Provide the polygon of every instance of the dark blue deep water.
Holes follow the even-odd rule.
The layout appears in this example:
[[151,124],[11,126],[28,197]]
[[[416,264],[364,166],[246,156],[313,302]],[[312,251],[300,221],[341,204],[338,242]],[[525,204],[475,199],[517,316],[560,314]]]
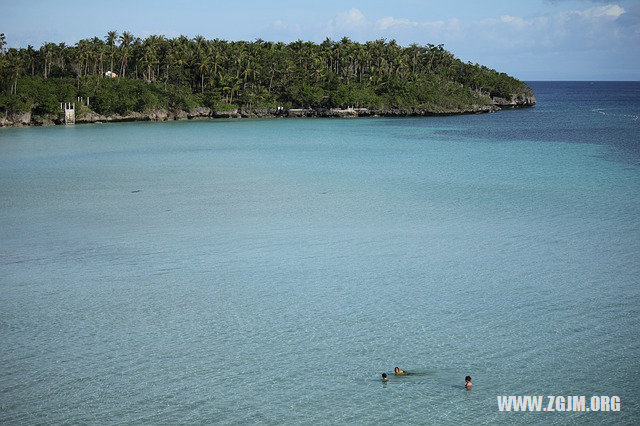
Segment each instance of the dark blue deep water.
[[515,138],[536,141],[597,144],[610,146],[612,151],[607,154],[616,160],[640,164],[639,122],[640,110],[640,82],[528,82],[539,101],[539,105],[525,112],[517,109],[518,115],[502,113],[487,120],[477,116],[464,129],[446,130],[442,134],[463,135],[474,138],[484,138],[496,141],[509,141]]
[[[0,129],[0,424],[170,424],[174,423],[437,424],[580,424],[587,423],[634,424],[640,414],[640,170],[640,82],[531,82],[538,106],[483,115],[413,118],[247,120],[79,125],[72,127]],[[603,413],[499,413],[496,396],[502,395],[618,395],[622,411]],[[396,366],[419,373],[381,383],[379,376]],[[462,388],[467,374],[473,376],[473,391]]]

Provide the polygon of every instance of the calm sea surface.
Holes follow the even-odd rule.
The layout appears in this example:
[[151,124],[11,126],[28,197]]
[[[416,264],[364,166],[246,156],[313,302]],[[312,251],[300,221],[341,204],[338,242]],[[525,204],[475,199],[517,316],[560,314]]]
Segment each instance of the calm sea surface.
[[[533,83],[540,104],[533,108],[485,115],[392,119],[287,119],[110,124],[0,130],[0,423],[446,423],[636,423],[640,409],[640,83]],[[617,413],[500,413],[496,395],[586,395],[619,395],[622,409]],[[419,373],[382,383],[378,377],[396,366]],[[463,390],[465,375],[473,376],[473,391]]]

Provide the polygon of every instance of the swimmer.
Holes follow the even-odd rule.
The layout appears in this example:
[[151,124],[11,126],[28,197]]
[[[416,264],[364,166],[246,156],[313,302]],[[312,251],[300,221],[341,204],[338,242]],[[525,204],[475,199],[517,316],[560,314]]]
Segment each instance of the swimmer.
[[394,371],[395,373],[395,375],[403,375],[407,374],[407,372],[398,368],[399,367],[395,367]]
[[472,385],[473,387],[471,380],[471,376],[466,376],[465,379],[465,388],[467,389],[471,389]]
[[383,382],[387,382],[389,379],[388,380],[387,375],[386,373],[382,373],[382,380]]

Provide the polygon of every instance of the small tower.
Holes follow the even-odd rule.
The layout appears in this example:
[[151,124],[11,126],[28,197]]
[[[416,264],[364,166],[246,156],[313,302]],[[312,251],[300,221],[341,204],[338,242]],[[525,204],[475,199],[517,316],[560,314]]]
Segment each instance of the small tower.
[[63,108],[65,116],[65,124],[75,124],[75,103],[63,103]]

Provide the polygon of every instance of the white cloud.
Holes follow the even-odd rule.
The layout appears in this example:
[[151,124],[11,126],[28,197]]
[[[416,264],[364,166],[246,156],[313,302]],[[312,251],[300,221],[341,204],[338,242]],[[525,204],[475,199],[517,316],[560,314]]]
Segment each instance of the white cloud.
[[526,21],[522,18],[508,15],[504,15],[500,17],[499,21],[503,23],[512,25],[516,27],[521,27],[519,28],[526,26]]
[[376,21],[375,28],[378,34],[382,33],[383,35],[388,36],[404,38],[412,38],[417,41],[422,42],[429,42],[434,41],[441,42],[445,40],[458,39],[465,34],[462,32],[461,23],[456,17],[445,21],[441,20],[433,21],[416,21],[405,18],[399,18],[388,16]]
[[530,16],[502,15],[489,19],[462,22],[456,18],[443,20],[423,21],[401,16],[384,16],[378,19],[368,19],[360,9],[353,7],[337,14],[327,21],[305,26],[278,21],[272,24],[270,30],[281,38],[310,38],[316,40],[346,36],[359,40],[365,40],[383,37],[396,39],[400,44],[419,43],[443,43],[446,47],[455,48],[462,54],[475,56],[482,52],[494,54],[499,51],[508,54],[524,50],[537,51],[543,50],[559,52],[573,50],[603,49],[608,45],[629,43],[630,39],[638,39],[639,26],[633,23],[638,21],[619,4],[588,5],[583,8]]
[[391,28],[410,28],[418,26],[418,22],[414,21],[404,18],[396,18],[389,16],[378,20],[376,24],[376,28],[382,31],[385,31]]
[[523,18],[515,16],[504,15],[499,18],[487,19],[480,22],[482,25],[487,26],[504,24],[512,27],[516,29],[540,29],[549,25],[556,27],[562,26],[566,21],[572,20],[609,20],[618,18],[625,13],[625,9],[615,4],[609,4],[609,5],[594,7],[585,10],[565,11],[550,15],[546,15]]
[[281,20],[277,20],[271,24],[265,31],[271,34],[273,38],[280,40],[291,40],[299,38],[304,37],[302,29],[299,24],[292,24],[284,22]]
[[524,17],[505,15],[498,18],[488,19],[478,22],[472,32],[480,35],[484,41],[495,47],[510,49],[525,49],[540,48],[561,50],[599,48],[616,41],[621,36],[614,21],[625,13],[625,9],[615,4],[609,4],[580,10],[564,11],[552,14]]
[[576,12],[581,16],[587,18],[617,18],[625,13],[625,9],[615,4],[608,4],[608,5],[590,8],[583,11]]
[[632,47],[640,44],[640,8],[624,7],[620,4],[609,3],[605,4],[585,4],[581,7],[573,7],[549,13],[516,16],[507,14],[483,20],[465,21],[463,26],[466,36],[460,40],[445,40],[445,46],[464,61],[480,62],[492,67],[524,77],[536,76],[540,78],[583,78],[590,75],[594,78],[615,78],[619,76],[638,78],[637,65],[640,61],[640,50]]
[[328,22],[327,27],[328,32],[331,34],[338,32],[362,31],[368,28],[368,25],[367,19],[359,9],[355,8],[351,8],[350,10],[338,14]]
[[299,24],[287,24],[280,20],[276,20],[272,25],[273,29],[280,31],[290,32],[294,32],[298,33],[302,30]]

